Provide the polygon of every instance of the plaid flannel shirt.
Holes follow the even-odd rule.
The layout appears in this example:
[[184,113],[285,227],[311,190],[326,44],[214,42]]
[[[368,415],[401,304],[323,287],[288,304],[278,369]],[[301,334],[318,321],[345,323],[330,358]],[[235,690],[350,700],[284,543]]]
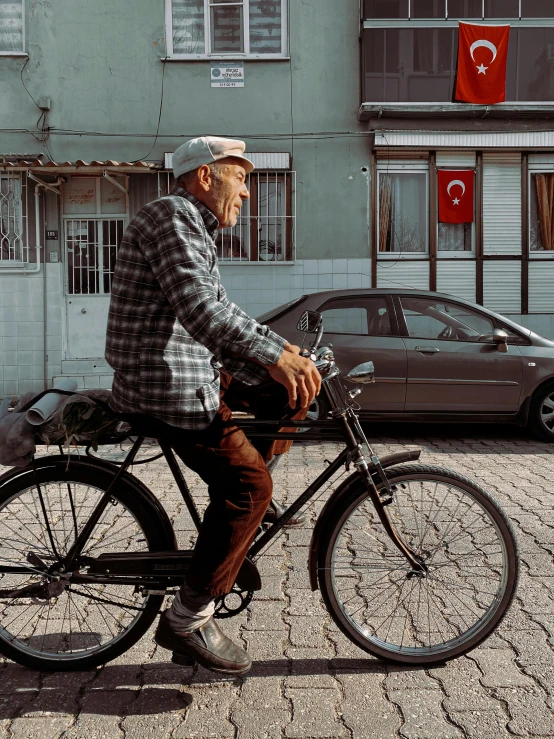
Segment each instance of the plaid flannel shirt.
[[259,324],[228,299],[220,281],[214,237],[218,222],[209,209],[182,188],[176,187],[170,194],[148,204],[133,218],[124,235],[118,253],[113,280],[107,330],[106,359],[115,371],[112,393],[113,407],[120,412],[149,414],[182,429],[201,429],[209,426],[219,407],[219,370],[222,366],[234,377],[248,384],[256,384],[267,377],[267,371],[249,358],[267,365],[277,363],[286,341],[266,327]]

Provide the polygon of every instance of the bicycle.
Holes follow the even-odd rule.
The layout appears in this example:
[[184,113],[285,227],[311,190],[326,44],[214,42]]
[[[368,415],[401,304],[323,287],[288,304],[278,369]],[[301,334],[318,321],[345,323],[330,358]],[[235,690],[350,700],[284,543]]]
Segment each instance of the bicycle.
[[[363,650],[385,660],[414,665],[441,663],[470,651],[488,637],[502,620],[515,594],[519,568],[517,544],[510,521],[490,495],[468,478],[438,467],[412,464],[421,456],[419,451],[402,452],[379,459],[369,444],[358,420],[354,398],[360,389],[345,392],[330,346],[320,346],[324,328],[319,314],[307,312],[300,318],[299,329],[317,334],[309,354],[320,371],[332,418],[316,421],[267,421],[245,418],[238,422],[251,437],[299,440],[340,440],[346,447],[268,529],[260,528],[231,593],[217,603],[216,617],[231,617],[246,608],[262,584],[255,562],[289,519],[298,513],[342,467],[352,472],[329,497],[314,526],[307,567],[312,590],[320,588],[325,606],[342,633]],[[0,478],[0,653],[22,665],[41,670],[88,670],[116,658],[136,643],[153,623],[165,598],[180,586],[192,551],[178,550],[171,522],[157,497],[128,470],[145,440],[138,436],[124,461],[118,464],[90,456],[69,461],[63,455],[38,458],[28,468],[11,470]],[[157,440],[196,527],[201,518],[168,441]],[[345,378],[354,383],[373,382],[373,365],[369,361],[351,370]]]

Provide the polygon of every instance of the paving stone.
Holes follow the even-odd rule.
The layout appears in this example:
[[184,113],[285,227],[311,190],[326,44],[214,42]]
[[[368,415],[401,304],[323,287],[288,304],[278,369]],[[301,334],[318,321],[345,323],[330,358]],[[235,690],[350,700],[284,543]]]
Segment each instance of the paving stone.
[[512,736],[507,729],[508,717],[499,709],[492,711],[477,710],[460,712],[452,710],[449,714],[454,723],[462,727],[466,734],[467,739],[498,739],[501,737],[508,737]]
[[495,711],[501,708],[499,702],[488,694],[481,683],[481,672],[474,661],[465,657],[461,657],[441,667],[434,668],[429,671],[430,675],[437,679],[446,695],[443,704],[447,712],[456,711]]
[[512,718],[508,724],[509,730],[514,734],[525,737],[531,736],[554,737],[554,715],[546,700],[546,695],[538,688],[523,690],[500,688],[494,691],[498,697],[506,701],[508,705],[508,710]]
[[293,647],[323,648],[328,646],[323,631],[323,625],[320,620],[309,616],[288,616],[284,618],[290,627],[290,641]]
[[231,711],[231,720],[237,727],[237,732],[239,739],[281,739],[283,726],[287,726],[292,720],[290,701],[284,698],[282,694],[282,679],[278,677],[268,677],[261,680],[246,680],[240,696],[240,700]]
[[294,739],[324,739],[328,739],[349,736],[348,730],[337,716],[337,709],[340,699],[340,694],[338,690],[297,688],[285,688],[285,696],[290,699],[292,706],[292,722],[285,727],[285,736]]
[[68,716],[41,716],[43,717],[21,718],[17,718],[11,723],[10,730],[11,737],[14,739],[58,739],[69,728],[73,721],[73,718]]
[[477,662],[483,674],[480,682],[486,687],[526,687],[534,685],[532,679],[519,670],[514,661],[515,655],[513,651],[508,649],[493,649],[483,648],[472,651],[471,657]]
[[282,631],[288,628],[282,618],[284,609],[287,605],[282,601],[268,601],[254,604],[249,610],[249,618],[245,627],[247,631]]
[[344,698],[341,707],[343,721],[354,737],[364,737],[364,739],[380,739],[397,736],[402,724],[402,720],[397,707],[388,700],[383,685],[383,673],[376,672],[361,672],[355,675],[340,674],[337,678],[342,686]]
[[222,682],[196,682],[186,688],[192,699],[183,721],[178,725],[173,734],[173,739],[224,739],[235,737],[235,727],[229,718],[231,707],[236,702],[239,690],[234,681],[230,683]]
[[391,691],[388,694],[389,700],[398,706],[404,719],[400,731],[401,735],[407,739],[463,739],[463,732],[448,722],[442,708],[443,694],[439,691],[411,689],[407,690]]

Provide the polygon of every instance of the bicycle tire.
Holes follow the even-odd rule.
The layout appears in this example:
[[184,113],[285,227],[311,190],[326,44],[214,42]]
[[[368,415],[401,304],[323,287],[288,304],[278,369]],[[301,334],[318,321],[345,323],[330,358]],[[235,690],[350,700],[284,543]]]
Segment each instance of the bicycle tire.
[[[164,600],[163,595],[136,596],[132,606],[121,593],[122,586],[129,592],[131,586],[74,585],[63,591],[52,606],[51,600],[34,606],[37,612],[31,614],[31,623],[36,622],[35,630],[28,636],[30,626],[24,626],[24,634],[14,635],[7,626],[22,620],[14,612],[32,598],[0,599],[0,653],[26,667],[44,671],[88,670],[111,661],[126,651],[142,637],[155,619]],[[52,464],[42,458],[36,470],[28,469],[3,478],[0,488],[0,562],[21,543],[23,552],[33,551],[46,562],[53,547],[47,533],[43,536],[33,516],[43,516],[36,485],[38,481],[46,506],[56,547],[67,550],[76,529],[80,530],[89,510],[114,478],[115,472],[89,461],[65,460],[53,458]],[[110,551],[162,551],[175,549],[175,545],[168,532],[166,523],[148,500],[137,494],[137,488],[124,479],[109,493],[112,500],[93,532],[89,541],[95,555]],[[18,578],[37,581],[43,579],[37,575],[9,575],[0,576],[0,588],[20,587],[25,583],[13,581]],[[121,630],[101,644],[98,630],[110,627],[110,607],[113,611],[113,622],[119,621]],[[73,632],[71,618],[80,625],[81,632]],[[105,603],[118,597],[119,608]],[[58,632],[48,633],[49,623],[58,628]],[[94,637],[99,643],[88,648]],[[69,495],[72,489],[73,513]],[[73,649],[73,644],[86,646]],[[99,539],[98,546],[94,543],[96,535]]]
[[[518,545],[512,526],[503,511],[487,492],[468,478],[437,466],[407,465],[386,470],[394,492],[393,501],[386,509],[396,531],[428,563],[429,573],[424,577],[414,575],[407,561],[384,532],[361,478],[332,510],[323,532],[318,553],[318,581],[327,609],[340,630],[361,649],[388,662],[418,665],[443,663],[468,652],[485,640],[499,625],[514,598],[519,574]],[[422,592],[426,588],[429,601],[442,580],[441,612],[422,609]],[[466,624],[462,606],[479,617],[474,624]],[[473,512],[484,525],[470,533]],[[420,515],[428,498],[430,505],[427,522]],[[455,492],[452,502],[442,493],[438,486]],[[477,584],[487,584],[484,594],[476,591]],[[420,498],[415,499],[407,489],[419,490]],[[412,601],[412,593],[418,587],[417,604]],[[499,552],[491,537],[495,532],[498,539]],[[397,600],[388,614],[395,593]],[[385,639],[383,633],[388,619],[388,630]],[[357,556],[358,565],[349,564]],[[495,576],[499,584],[494,593]],[[424,628],[426,617],[428,639]],[[443,543],[448,533],[450,542]]]

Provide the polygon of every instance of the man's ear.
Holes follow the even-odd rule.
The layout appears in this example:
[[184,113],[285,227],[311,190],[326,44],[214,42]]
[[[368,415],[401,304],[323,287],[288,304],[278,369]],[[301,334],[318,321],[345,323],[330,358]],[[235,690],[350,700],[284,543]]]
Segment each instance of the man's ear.
[[207,165],[201,165],[197,171],[197,179],[198,183],[202,190],[206,192],[210,191],[212,181],[210,167]]

